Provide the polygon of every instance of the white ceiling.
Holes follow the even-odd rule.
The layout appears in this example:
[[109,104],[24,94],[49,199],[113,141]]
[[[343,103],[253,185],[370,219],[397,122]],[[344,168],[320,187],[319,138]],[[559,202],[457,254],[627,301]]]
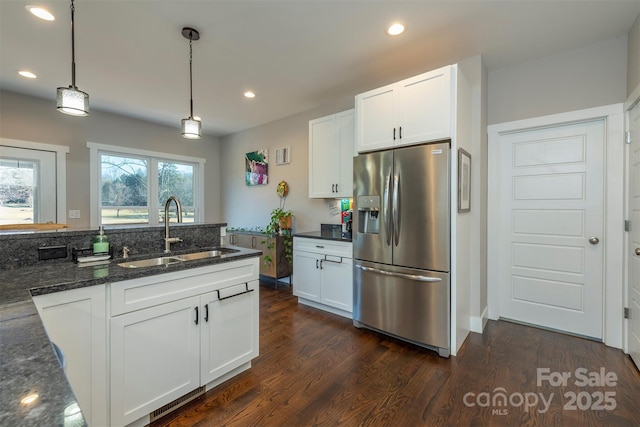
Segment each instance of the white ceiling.
[[[193,43],[194,114],[202,117],[204,134],[222,136],[304,111],[481,53],[489,71],[627,34],[640,12],[640,0],[563,1],[521,0],[498,1],[300,0],[223,1],[161,0],[76,0],[76,85],[89,94],[92,109],[108,111],[178,127],[181,119],[189,115],[188,41],[180,34],[184,25],[198,29],[202,39]],[[0,89],[51,99],[54,108],[56,87],[71,84],[71,59],[70,0],[0,0]],[[52,22],[40,21],[25,10],[27,3],[47,6],[57,18]],[[387,25],[394,21],[402,21],[408,30],[395,39],[384,33]],[[37,80],[24,79],[16,72],[26,68],[38,74]],[[252,101],[242,96],[250,88],[258,95]]]

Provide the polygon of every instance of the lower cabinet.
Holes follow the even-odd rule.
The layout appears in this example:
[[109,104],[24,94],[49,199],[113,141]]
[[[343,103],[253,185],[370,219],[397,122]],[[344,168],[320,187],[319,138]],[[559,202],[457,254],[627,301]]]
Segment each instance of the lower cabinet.
[[105,285],[88,287],[36,296],[33,299],[50,340],[60,348],[66,361],[65,373],[76,397],[85,419],[90,426],[108,426],[108,397],[107,330]]
[[[253,257],[250,270],[240,260],[236,267],[217,273],[210,273],[204,268],[182,271],[183,275],[167,274],[152,277],[111,284],[112,310],[111,325],[111,391],[111,425],[122,426],[139,420],[157,409],[202,386],[212,386],[227,374],[239,372],[250,367],[251,360],[258,356],[259,309],[258,260]],[[150,303],[150,307],[135,309]]]
[[351,318],[353,308],[352,259],[352,243],[318,239],[294,237],[294,254],[293,293],[297,296],[300,303],[309,305]]

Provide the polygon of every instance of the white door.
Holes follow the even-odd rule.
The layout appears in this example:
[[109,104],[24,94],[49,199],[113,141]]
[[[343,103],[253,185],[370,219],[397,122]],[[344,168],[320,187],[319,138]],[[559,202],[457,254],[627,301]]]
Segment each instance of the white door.
[[500,217],[498,281],[500,317],[598,339],[603,338],[603,283],[604,223],[603,219],[604,157],[604,119],[501,134],[499,143]]
[[628,302],[630,313],[628,333],[628,350],[637,367],[640,367],[640,104],[637,104],[629,114],[630,130],[632,138],[630,149],[630,167],[629,171],[630,183],[629,206],[630,210],[629,215],[631,222],[631,230],[629,238],[629,271]]
[[296,251],[294,247],[293,290],[293,295],[320,303],[320,255],[302,251]]
[[327,255],[321,262],[322,271],[321,278],[321,303],[346,311],[350,313],[353,311],[353,270],[352,259],[342,257]]
[[356,107],[356,146],[358,153],[393,147],[395,145],[397,136],[395,127],[397,122],[396,109],[397,86],[392,84],[357,95],[355,99]]

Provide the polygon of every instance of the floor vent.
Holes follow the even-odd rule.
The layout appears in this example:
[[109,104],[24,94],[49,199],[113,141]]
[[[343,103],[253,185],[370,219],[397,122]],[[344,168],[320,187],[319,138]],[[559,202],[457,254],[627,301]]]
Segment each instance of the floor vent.
[[206,390],[204,386],[202,386],[180,397],[173,401],[150,413],[150,423],[173,411],[185,404],[205,393]]

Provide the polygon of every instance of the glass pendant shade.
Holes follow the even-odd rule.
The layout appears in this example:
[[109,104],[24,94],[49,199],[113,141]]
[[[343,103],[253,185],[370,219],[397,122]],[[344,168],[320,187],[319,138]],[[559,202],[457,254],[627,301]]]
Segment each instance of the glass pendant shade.
[[57,110],[63,113],[76,116],[87,116],[89,113],[89,95],[71,86],[67,87],[61,87],[57,88]]
[[190,117],[188,118],[182,119],[182,137],[189,139],[199,139],[201,136],[201,122]]

